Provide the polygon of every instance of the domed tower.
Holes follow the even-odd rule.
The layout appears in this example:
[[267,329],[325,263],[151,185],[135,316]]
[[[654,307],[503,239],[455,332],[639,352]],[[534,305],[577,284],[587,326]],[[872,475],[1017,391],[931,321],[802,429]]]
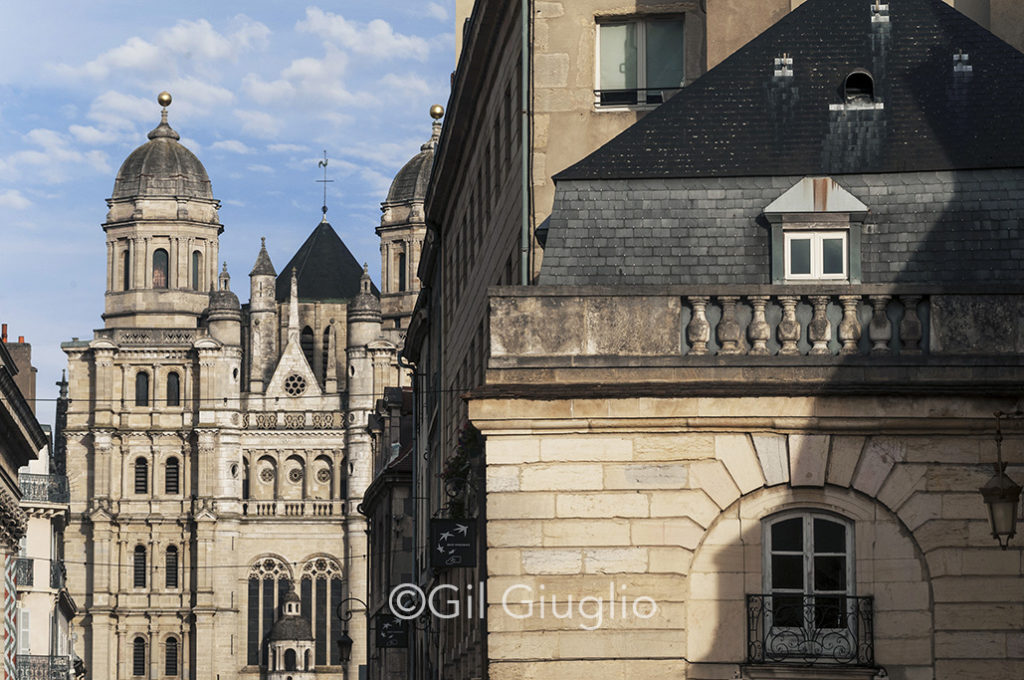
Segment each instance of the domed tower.
[[444,111],[441,106],[435,105],[429,110],[433,120],[431,138],[421,146],[420,152],[407,162],[394,178],[386,200],[381,204],[383,213],[380,224],[376,231],[381,240],[381,309],[384,334],[395,345],[401,347],[420,287],[417,272],[422,242],[426,232],[424,204],[436,147],[442,127],[441,121]]
[[193,153],[179,143],[180,136],[168,123],[167,107],[172,97],[164,91],[157,98],[162,107],[160,124],[148,134],[148,141],[130,154],[119,169],[111,198],[107,201],[109,209],[103,228],[107,238],[107,279],[104,319],[107,328],[193,328],[209,302],[208,292],[216,276],[219,234],[224,230],[218,219],[219,202],[213,196],[209,178],[203,165]]
[[274,624],[269,635],[269,665],[266,676],[267,680],[313,680],[315,676],[314,638],[309,620],[301,615],[301,600],[294,590],[290,590],[282,597],[281,616]]

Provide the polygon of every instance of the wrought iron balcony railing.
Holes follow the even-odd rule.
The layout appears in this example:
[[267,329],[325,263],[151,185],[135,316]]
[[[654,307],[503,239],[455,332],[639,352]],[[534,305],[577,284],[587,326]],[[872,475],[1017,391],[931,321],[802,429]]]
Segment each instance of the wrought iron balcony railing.
[[870,666],[874,665],[873,648],[873,598],[836,595],[747,594],[748,662],[753,664],[786,663],[809,665],[824,664],[843,664],[853,666]]
[[30,587],[34,585],[34,560],[31,558],[17,558],[15,562],[15,578],[17,586],[22,587]]
[[16,661],[16,674],[17,680],[68,680],[71,664],[68,656],[56,656],[17,654]]
[[23,500],[31,502],[68,503],[69,499],[68,481],[66,476],[61,475],[20,473],[17,477]]

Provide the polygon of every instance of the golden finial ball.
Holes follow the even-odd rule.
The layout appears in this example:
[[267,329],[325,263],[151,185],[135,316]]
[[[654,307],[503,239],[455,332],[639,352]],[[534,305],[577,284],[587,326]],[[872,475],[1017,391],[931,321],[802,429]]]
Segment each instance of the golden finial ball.
[[443,117],[444,113],[444,109],[440,104],[436,104],[430,107],[430,115],[433,119],[437,120]]
[[157,101],[161,106],[166,107],[170,105],[172,101],[171,94],[166,91],[162,91],[158,96]]

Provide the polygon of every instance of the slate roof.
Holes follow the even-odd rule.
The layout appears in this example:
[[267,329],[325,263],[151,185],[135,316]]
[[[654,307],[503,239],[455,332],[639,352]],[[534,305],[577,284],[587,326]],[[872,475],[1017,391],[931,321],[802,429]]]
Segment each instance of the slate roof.
[[[872,22],[872,0],[809,0],[657,109],[586,158],[555,176],[555,180],[800,175],[816,175],[1010,167],[1024,166],[1024,55],[940,0],[889,0],[889,22]],[[842,87],[846,76],[859,67],[873,73],[876,98],[883,108],[830,110],[830,105],[843,105]],[[775,59],[787,52],[793,59],[793,76],[775,76]],[[971,71],[954,71],[954,54],[965,52]]]
[[[298,293],[300,300],[339,301],[353,299],[360,292],[360,281],[363,269],[328,222],[321,222],[314,230],[283,269],[276,281],[276,298],[279,302],[288,300],[290,292],[291,270],[295,267],[297,274]],[[379,291],[371,284],[373,293],[379,297]]]
[[265,246],[265,238],[261,238],[261,247],[256,260],[249,276],[262,275],[277,276],[275,271]]
[[160,124],[148,133],[148,142],[135,149],[125,160],[119,170],[115,181],[112,198],[116,199],[149,196],[170,196],[209,199],[213,198],[210,181],[204,166],[191,151],[179,143],[180,135],[167,124],[165,111]]

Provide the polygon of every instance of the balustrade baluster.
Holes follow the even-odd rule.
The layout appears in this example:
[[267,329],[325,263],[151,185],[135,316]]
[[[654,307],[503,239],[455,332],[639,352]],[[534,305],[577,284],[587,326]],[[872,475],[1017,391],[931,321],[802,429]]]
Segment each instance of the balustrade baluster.
[[771,338],[771,329],[766,320],[765,311],[769,296],[749,296],[749,300],[753,308],[753,316],[748,329],[748,336],[752,345],[749,354],[754,355],[768,355],[767,341]]
[[706,307],[709,301],[709,296],[689,296],[688,299],[691,305],[693,312],[686,334],[691,347],[690,354],[700,356],[708,353],[707,343],[710,338],[710,325],[706,316]]
[[886,309],[891,297],[887,295],[870,295],[869,299],[873,308],[873,313],[869,328],[869,338],[873,344],[871,354],[887,354],[891,352],[888,344],[892,337],[892,325],[886,313]]
[[736,305],[739,300],[739,296],[719,296],[723,310],[722,317],[717,327],[717,336],[720,347],[719,355],[736,355],[744,352],[742,331],[736,317]]
[[779,355],[799,355],[800,351],[797,344],[801,335],[801,325],[796,318],[795,309],[800,296],[792,295],[781,295],[777,298],[783,309],[783,316],[777,328],[777,333],[781,346]]
[[905,311],[899,327],[901,344],[901,353],[914,354],[919,354],[922,350],[920,343],[923,336],[923,325],[917,313],[917,306],[921,299],[920,295],[904,295],[899,298],[904,306]]
[[841,295],[839,298],[843,308],[843,318],[838,327],[838,336],[843,345],[839,354],[850,355],[858,353],[858,343],[862,334],[862,330],[858,315],[858,307],[861,299],[860,295]]
[[831,338],[831,324],[826,314],[829,296],[809,296],[813,307],[813,315],[808,327],[808,336],[813,344],[809,352],[812,355],[823,355],[831,353],[827,345]]

